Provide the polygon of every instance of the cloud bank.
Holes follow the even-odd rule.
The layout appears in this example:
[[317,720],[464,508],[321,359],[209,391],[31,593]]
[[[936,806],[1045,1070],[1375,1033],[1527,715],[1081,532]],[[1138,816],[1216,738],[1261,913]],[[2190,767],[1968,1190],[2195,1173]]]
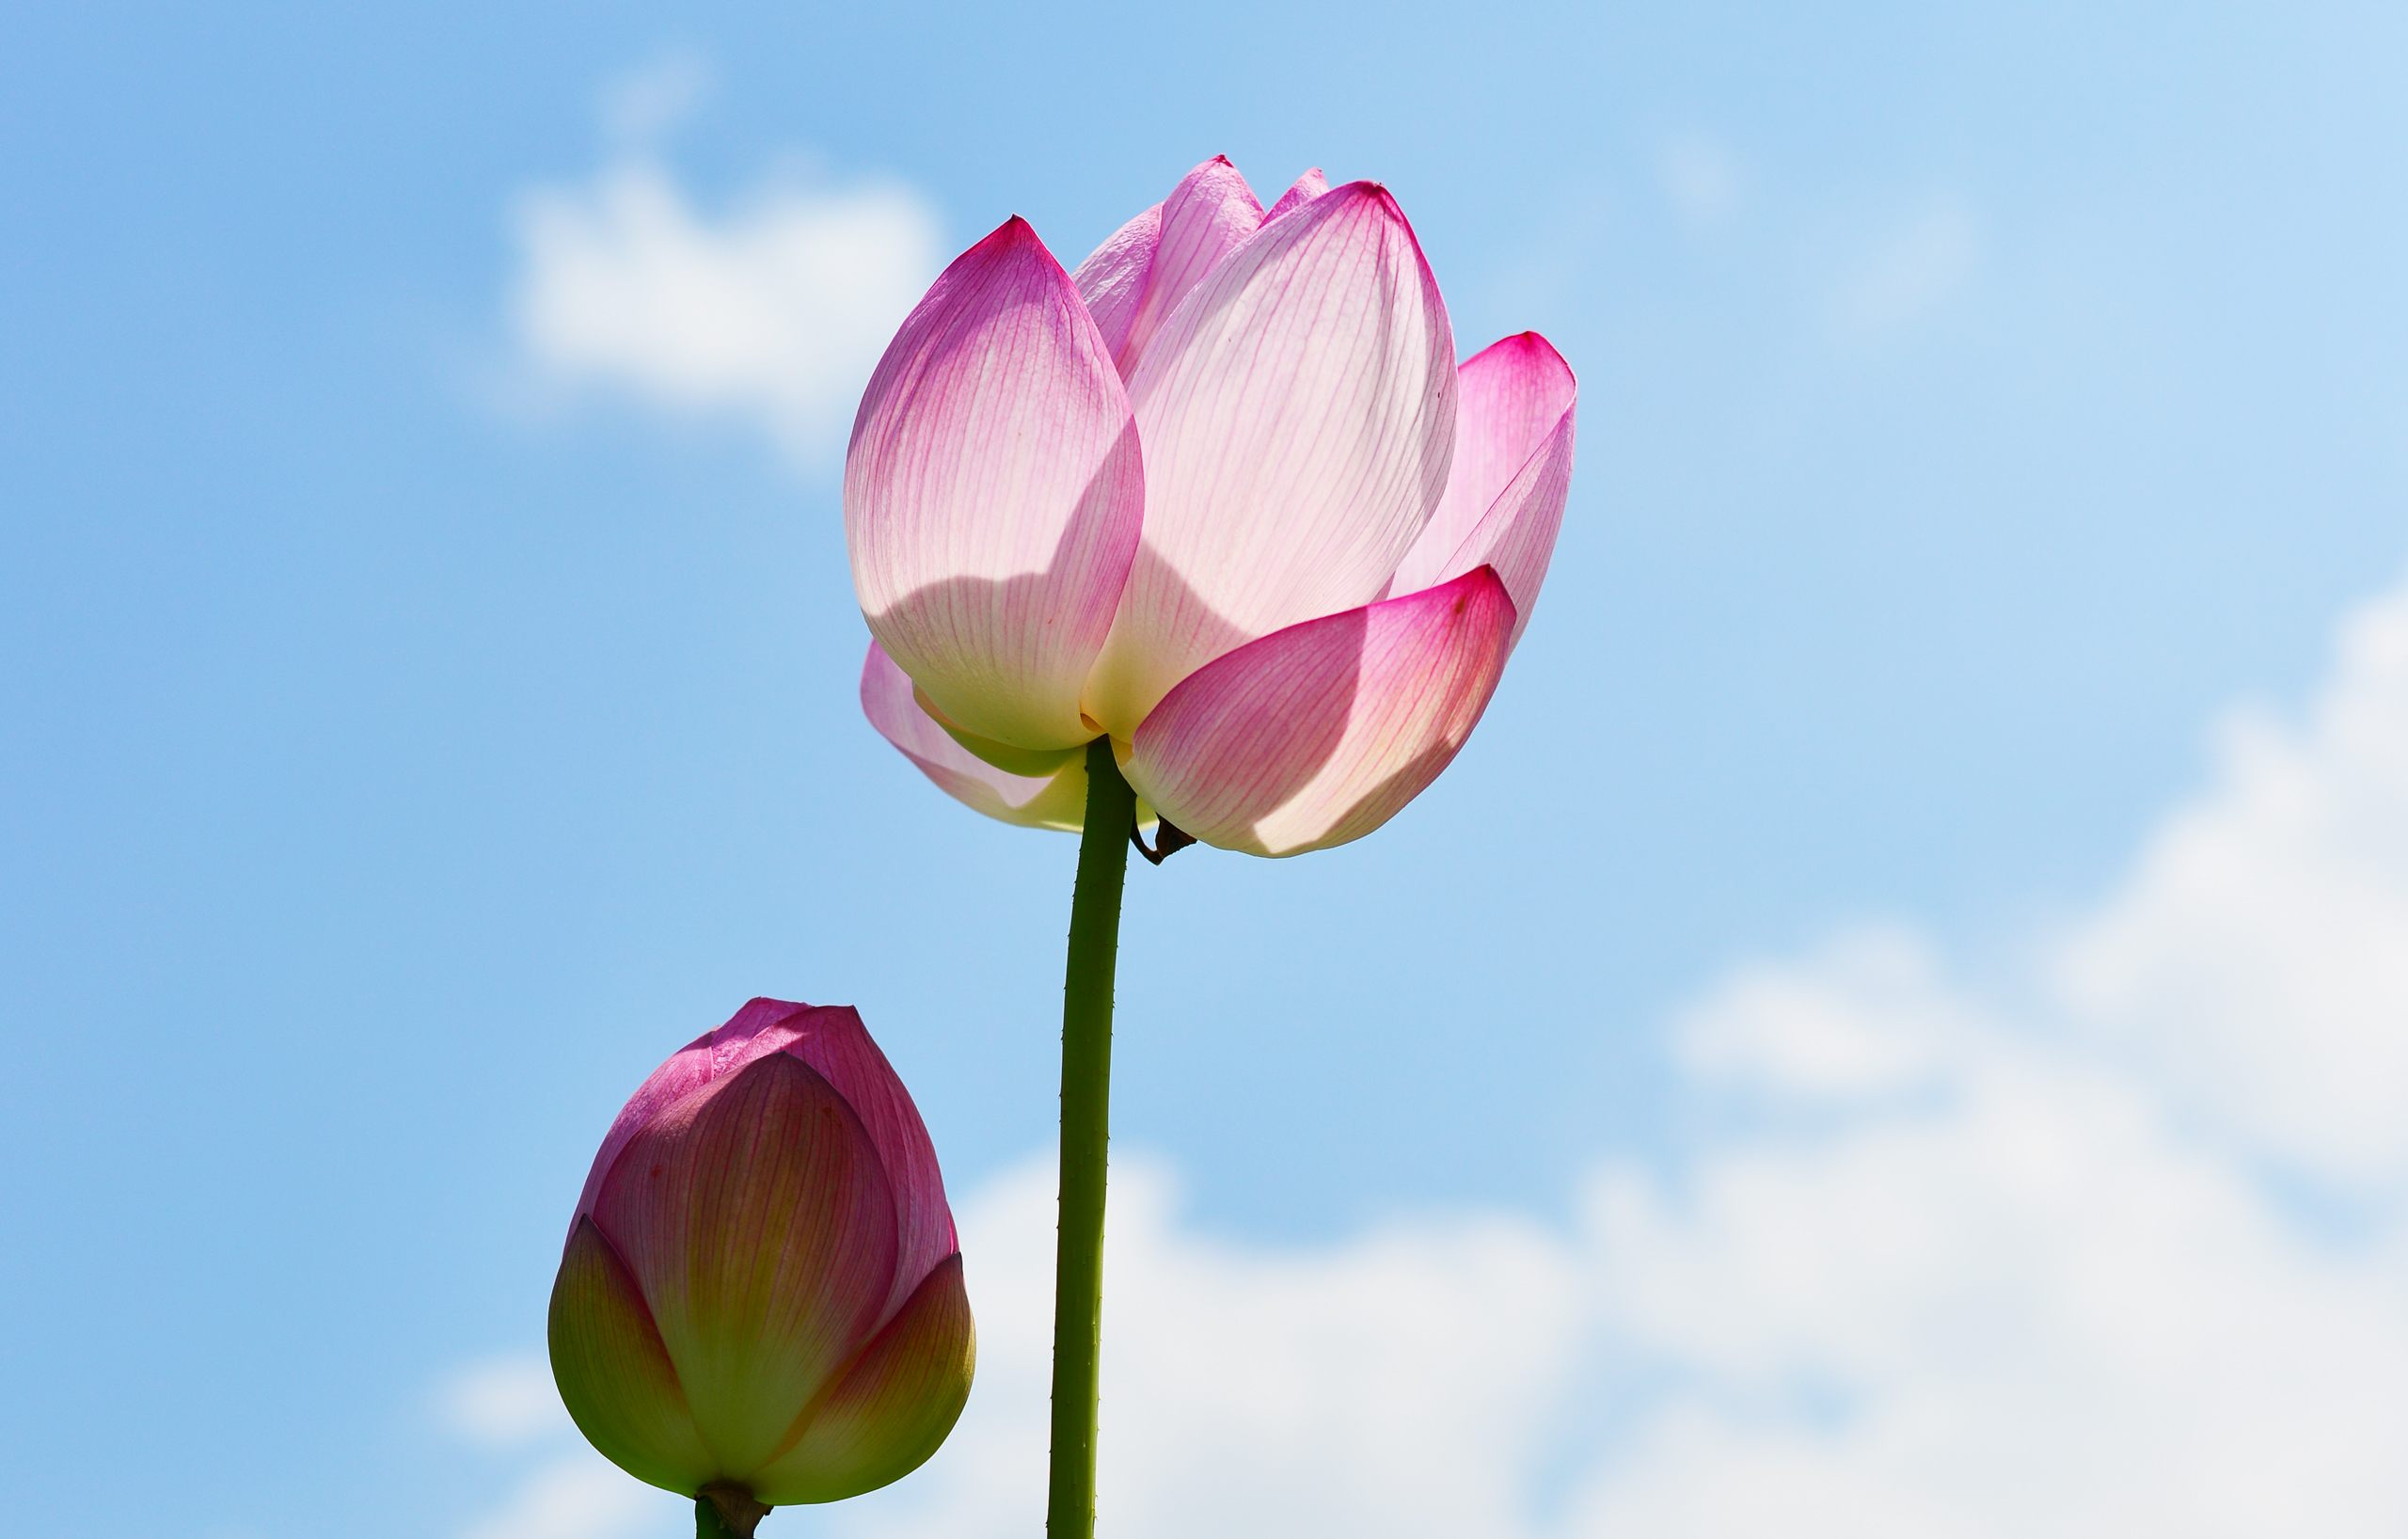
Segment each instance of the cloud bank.
[[[1673,1025],[1671,1050],[1712,1135],[1668,1171],[1616,1165],[1591,1174],[1578,1226],[1560,1233],[1505,1214],[1433,1219],[1306,1251],[1235,1248],[1186,1231],[1160,1171],[1122,1184],[1116,1218],[1103,1517],[1115,1532],[1679,1535],[2394,1534],[2408,1523],[2408,1308],[2399,1192],[2408,1136],[2408,591],[2350,622],[2331,677],[2299,723],[2242,715],[2224,733],[2212,785],[2154,833],[2126,880],[2004,1000],[1968,990],[1911,931],[1865,929],[1808,957],[1740,968]],[[990,1341],[987,1383],[954,1448],[923,1477],[843,1519],[859,1535],[999,1535],[1039,1521],[1047,1185],[1038,1169],[983,1192],[970,1210]]]

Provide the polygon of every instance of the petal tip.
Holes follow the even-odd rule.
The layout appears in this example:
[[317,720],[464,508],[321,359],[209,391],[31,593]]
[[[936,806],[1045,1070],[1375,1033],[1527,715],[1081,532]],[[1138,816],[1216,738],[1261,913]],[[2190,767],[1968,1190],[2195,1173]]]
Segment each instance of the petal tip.
[[1567,360],[1544,334],[1534,329],[1528,329],[1499,339],[1465,361],[1465,366],[1492,355],[1513,357],[1529,364],[1558,370],[1567,378],[1576,378]]
[[1032,250],[1043,253],[1051,260],[1051,254],[1032,224],[1024,217],[1016,214],[1007,218],[964,254],[964,258],[982,253],[990,255],[1006,254],[1021,255]]

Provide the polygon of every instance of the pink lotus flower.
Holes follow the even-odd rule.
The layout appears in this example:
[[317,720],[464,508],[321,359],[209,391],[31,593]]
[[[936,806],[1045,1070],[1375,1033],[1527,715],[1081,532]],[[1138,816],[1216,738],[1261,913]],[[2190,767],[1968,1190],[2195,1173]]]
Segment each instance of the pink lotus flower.
[[970,1388],[975,1343],[954,1230],[933,1149],[911,1100],[853,1010],[756,999],[657,1069],[620,1113],[594,1163],[573,1221],[550,1308],[549,1352],[562,1399],[581,1430],[601,1452],[644,1482],[686,1494],[711,1496],[729,1526],[742,1534],[768,1506],[831,1501],[890,1483],[926,1461],[951,1430]]
[[865,391],[848,452],[844,508],[856,588],[873,635],[861,689],[870,721],[943,788],[986,815],[1025,825],[1077,829],[1085,804],[1084,745],[1107,733],[1125,776],[1149,808],[1206,843],[1272,856],[1330,847],[1375,830],[1442,772],[1479,720],[1534,604],[1560,523],[1573,458],[1575,380],[1559,354],[1534,332],[1505,339],[1457,368],[1447,310],[1407,221],[1386,188],[1366,181],[1330,189],[1313,170],[1265,213],[1227,159],[1213,159],[1067,275],[1024,221],[1011,219],[952,263],[900,328]]

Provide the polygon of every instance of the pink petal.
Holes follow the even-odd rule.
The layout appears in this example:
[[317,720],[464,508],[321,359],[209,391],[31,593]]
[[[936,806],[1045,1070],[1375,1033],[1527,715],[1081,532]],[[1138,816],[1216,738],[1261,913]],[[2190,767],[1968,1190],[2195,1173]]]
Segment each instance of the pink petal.
[[1123,380],[1133,376],[1145,352],[1178,305],[1218,262],[1258,230],[1264,218],[1261,206],[1232,164],[1223,155],[1198,166],[1184,178],[1164,203],[1159,239],[1153,254],[1142,300],[1115,356]]
[[1469,736],[1502,674],[1514,608],[1493,570],[1481,568],[1441,586],[1288,627],[1225,655],[1180,682],[1139,727],[1126,769],[1131,783],[1177,827],[1218,847],[1268,855],[1287,855],[1345,843],[1375,830],[1437,777]]
[[1445,306],[1406,221],[1384,187],[1359,182],[1331,192],[1268,224],[1212,270],[1165,323],[1130,383],[1145,450],[1147,486],[1143,540],[1110,638],[1085,695],[1087,716],[1124,740],[1178,680],[1233,647],[1300,621],[1362,605],[1378,595],[1438,503],[1453,450],[1456,378]]
[[660,1109],[763,1055],[782,1048],[795,1034],[789,1020],[816,1009],[808,1005],[756,997],[741,1007],[723,1024],[701,1035],[657,1067],[621,1109],[589,1170],[572,1223],[591,1214],[604,1180],[628,1139]]
[[1448,488],[1429,526],[1401,563],[1389,591],[1406,595],[1486,564],[1495,566],[1516,608],[1516,643],[1535,606],[1560,527],[1572,469],[1576,381],[1560,355],[1539,334],[1528,332],[1499,341],[1463,365],[1456,451]]
[[1119,358],[1146,294],[1147,281],[1161,235],[1164,204],[1157,203],[1128,221],[1085,260],[1071,275],[1071,280],[1097,323],[1108,353]]
[[873,375],[855,424],[843,484],[847,534],[858,595],[874,636],[947,716],[969,731],[1026,750],[1072,748],[1096,735],[1079,722],[1079,691],[1108,630],[1143,520],[1143,474],[1130,406],[1099,329],[1069,280],[1024,221],[1014,218],[955,262],[905,323]]
[[581,1432],[605,1456],[642,1481],[689,1496],[721,1474],[716,1457],[701,1439],[680,1383],[633,1277],[590,1218],[579,1216],[567,1245],[550,1304],[547,1332],[551,1362],[562,1399]]
[[865,658],[861,684],[861,702],[871,723],[937,785],[970,807],[993,818],[1021,826],[1078,831],[1083,825],[1086,783],[1085,753],[1072,749],[1058,770],[1047,776],[1023,776],[994,767],[967,751],[914,701],[912,682],[873,641]]
[[934,1147],[909,1091],[851,1007],[830,1007],[789,1017],[784,1029],[793,1032],[783,1050],[812,1068],[843,1098],[866,1131],[892,1190],[896,1209],[896,1254],[894,1281],[876,1317],[882,1326],[943,1261],[958,1247]]
[[657,1110],[626,1143],[603,1182],[590,1221],[614,1246],[642,1293],[705,1440],[730,1478],[742,1479],[772,1456],[803,1409],[870,1337],[893,1288],[897,1248],[895,1197],[867,1129],[829,1082],[790,1052],[771,1052]]
[[604,1179],[633,1133],[671,1103],[772,1053],[790,1053],[822,1076],[848,1104],[866,1130],[897,1202],[898,1274],[879,1318],[888,1317],[936,1263],[958,1247],[956,1234],[933,1146],[910,1094],[851,1006],[822,1007],[755,997],[721,1025],[689,1043],[653,1072],[619,1114],[594,1164],[577,1212],[579,1220],[590,1214]]
[[1495,569],[1515,603],[1516,617],[1508,650],[1518,644],[1545,577],[1562,520],[1573,464],[1575,427],[1570,411],[1441,568],[1437,579],[1444,581],[1480,565]]
[[1266,224],[1323,195],[1328,191],[1328,184],[1320,167],[1312,167],[1301,176],[1272,207],[1262,220]]
[[876,1489],[908,1474],[933,1454],[956,1423],[971,1387],[975,1358],[974,1327],[962,1280],[961,1258],[953,1254],[930,1274],[897,1316],[809,1411],[790,1435],[793,1446],[752,1478],[754,1496],[772,1506],[833,1501]]

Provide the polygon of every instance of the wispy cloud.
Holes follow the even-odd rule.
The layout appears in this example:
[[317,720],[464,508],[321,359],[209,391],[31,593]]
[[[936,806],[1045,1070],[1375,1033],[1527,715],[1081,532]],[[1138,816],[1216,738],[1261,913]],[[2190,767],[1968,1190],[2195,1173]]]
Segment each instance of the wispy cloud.
[[1695,230],[1715,230],[1730,225],[1744,210],[1746,181],[1736,157],[1725,147],[1712,138],[1692,134],[1677,137],[1664,147],[1658,167],[1665,189],[1679,215]]
[[470,1443],[503,1451],[561,1436],[571,1425],[556,1391],[547,1364],[540,1357],[515,1356],[484,1360],[460,1368],[441,1388],[438,1397],[440,1418],[449,1429]]
[[1875,238],[1841,283],[1832,309],[1833,326],[1845,340],[1874,341],[1896,333],[1934,314],[1959,294],[1976,271],[1983,252],[1982,230],[1973,210],[1960,199],[1935,199]]
[[843,441],[860,390],[895,329],[932,279],[943,258],[940,219],[925,198],[897,183],[833,187],[811,181],[769,181],[718,212],[699,208],[650,142],[690,106],[708,78],[700,61],[674,58],[614,89],[606,113],[623,148],[587,182],[533,188],[517,199],[511,220],[520,261],[508,309],[525,373],[553,393],[614,392],[679,417],[728,417],[765,431],[802,463],[825,464]]
[[691,1530],[690,1503],[634,1482],[582,1442],[559,1398],[548,1365],[540,1355],[528,1354],[480,1360],[452,1372],[437,1388],[436,1419],[452,1436],[480,1452],[515,1457],[521,1465],[502,1501],[458,1531],[458,1539],[668,1539]]
[[688,48],[668,51],[646,65],[607,84],[602,95],[601,113],[604,127],[622,149],[648,150],[698,108],[709,94],[715,74],[706,56]]
[[638,1483],[596,1453],[582,1449],[556,1455],[532,1469],[519,1482],[501,1507],[462,1531],[459,1539],[665,1539],[692,1531],[691,1502]]

